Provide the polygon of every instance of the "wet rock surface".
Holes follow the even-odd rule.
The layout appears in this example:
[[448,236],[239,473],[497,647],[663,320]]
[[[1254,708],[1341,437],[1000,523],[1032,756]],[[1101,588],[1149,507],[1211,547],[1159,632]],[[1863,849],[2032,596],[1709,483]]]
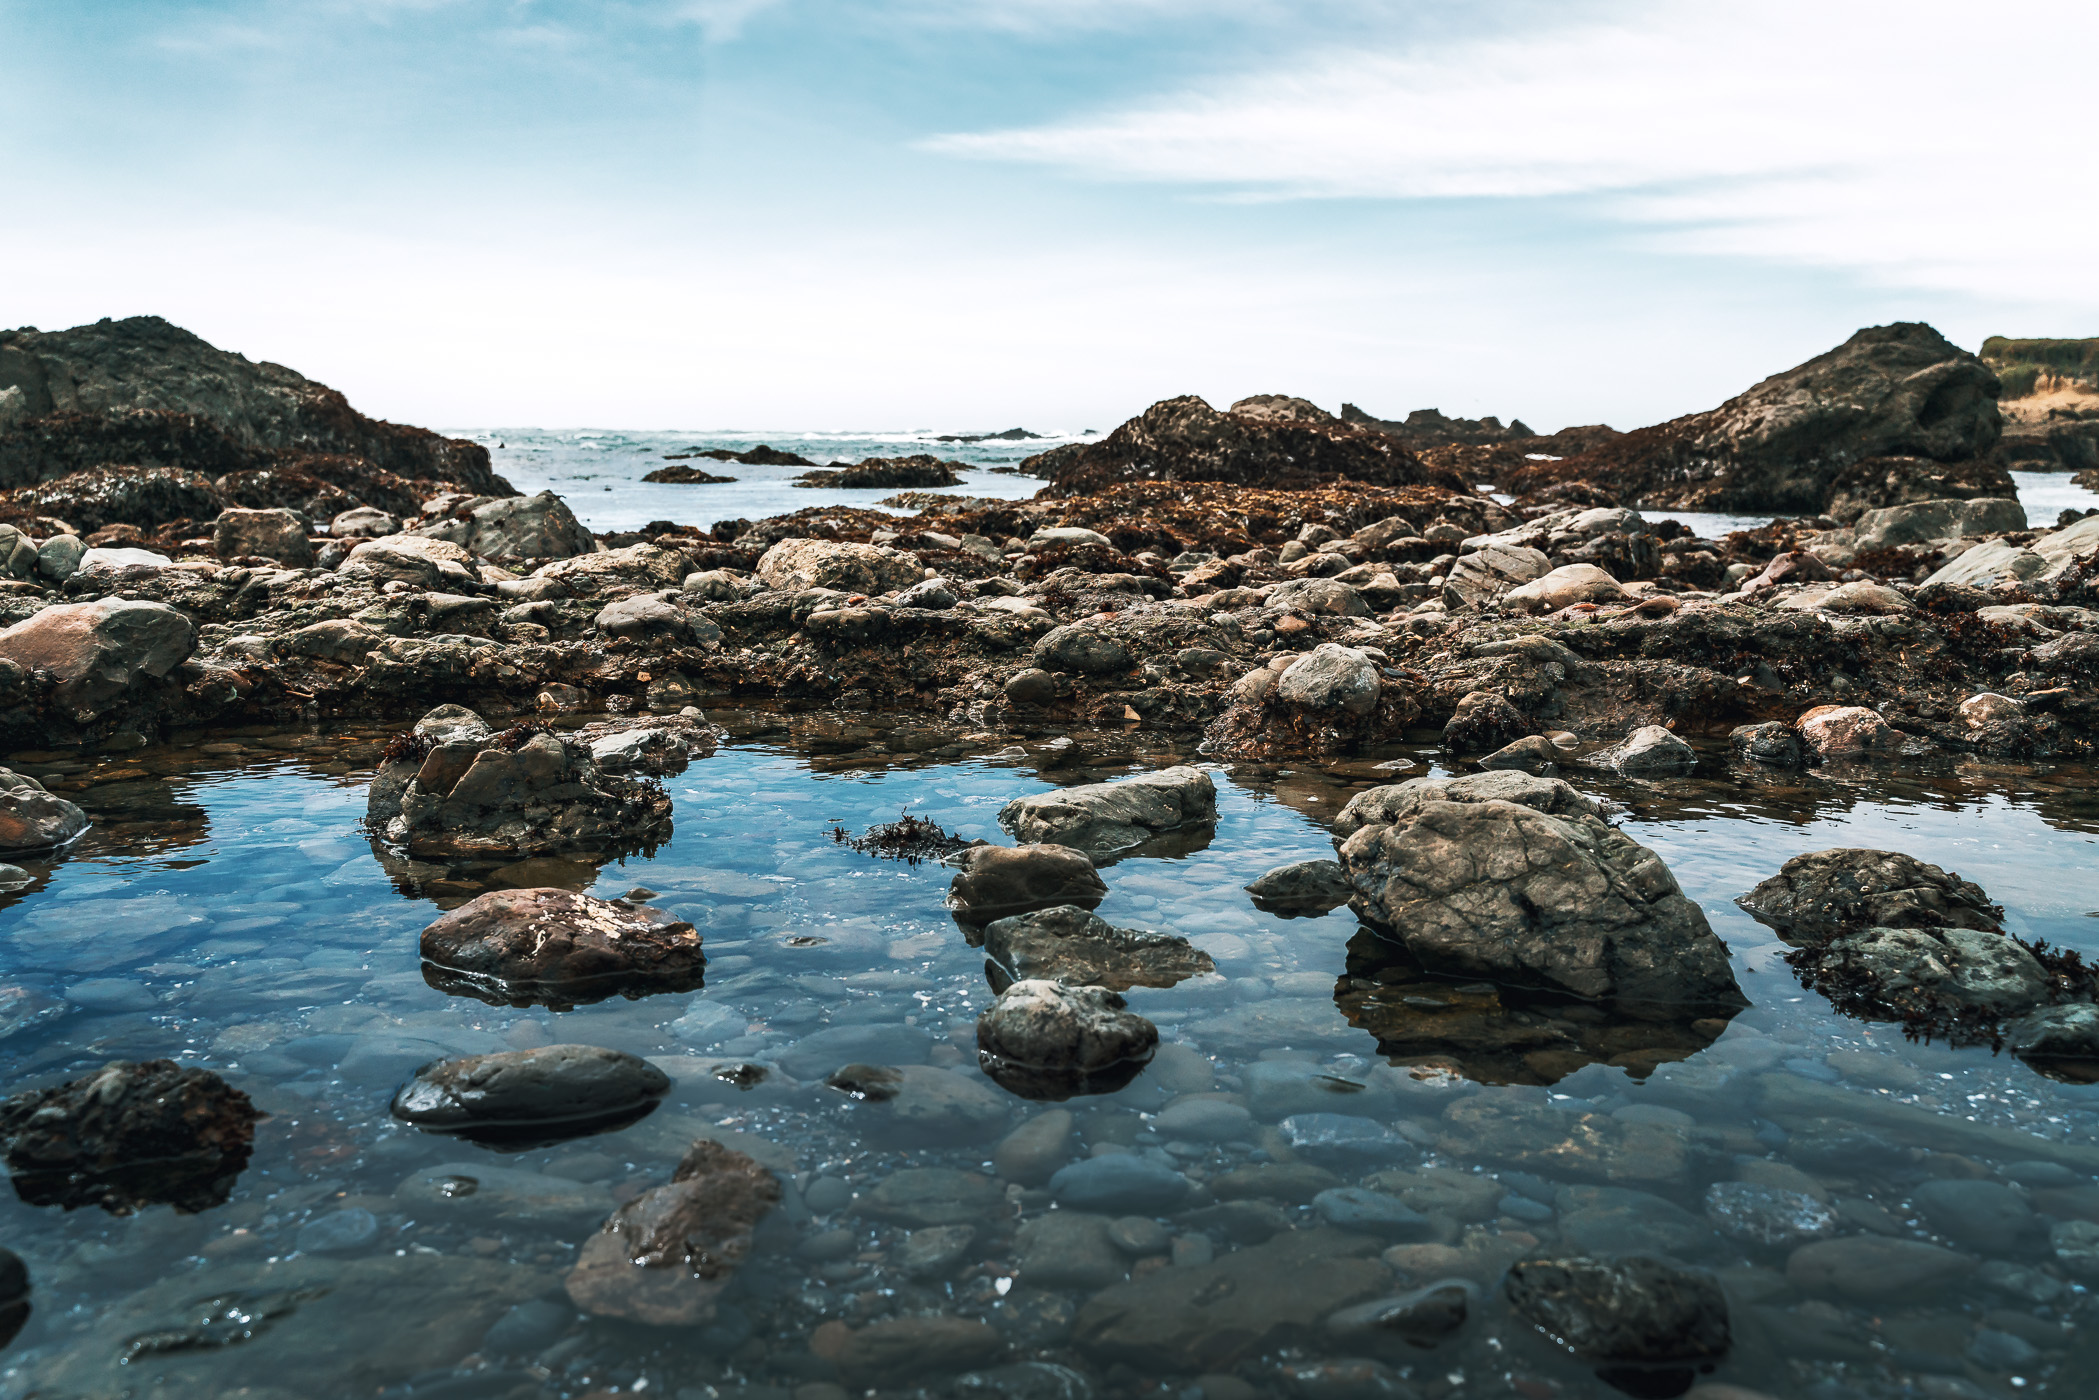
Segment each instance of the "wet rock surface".
[[1128,1010],[1122,996],[1094,986],[1069,986],[1050,980],[1013,981],[976,1023],[978,1058],[985,1073],[1007,1090],[1029,1099],[1061,1100],[1077,1095],[1113,1092],[1129,1083],[1152,1058],[1159,1040],[1155,1025]]
[[952,883],[947,903],[958,921],[979,926],[1034,910],[1068,906],[1091,909],[1105,897],[1107,890],[1089,855],[1069,847],[1050,843],[1033,843],[1016,847],[979,846],[957,854],[951,862],[961,868]]
[[636,1056],[592,1046],[555,1045],[442,1061],[422,1067],[393,1097],[390,1108],[395,1117],[427,1130],[465,1136],[495,1145],[543,1143],[637,1120],[672,1087],[664,1072]]
[[1207,773],[1192,767],[1175,767],[1114,783],[1086,785],[1015,800],[998,813],[998,823],[1018,840],[1032,844],[1056,844],[1079,850],[1096,860],[1168,849],[1199,847],[1216,821],[1216,785]]
[[51,793],[34,779],[0,767],[0,855],[15,855],[51,850],[65,846],[86,831],[89,819],[79,806]]
[[1713,1278],[1649,1258],[1602,1259],[1578,1256],[1527,1260],[1512,1267],[1503,1288],[1515,1312],[1587,1360],[1641,1364],[1713,1360],[1725,1354],[1731,1342],[1727,1301]]

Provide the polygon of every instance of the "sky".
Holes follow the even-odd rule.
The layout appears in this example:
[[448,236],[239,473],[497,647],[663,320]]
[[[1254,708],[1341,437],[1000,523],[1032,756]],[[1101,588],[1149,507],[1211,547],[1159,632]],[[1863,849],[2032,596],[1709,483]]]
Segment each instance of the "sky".
[[1395,418],[1414,408],[1628,428],[1705,408],[1874,324],[1923,319],[1972,349],[1987,335],[2099,335],[2099,188],[2082,110],[2099,5],[2033,0],[2013,12],[1914,0],[677,0],[0,0],[0,325],[68,326],[107,316],[158,313],[229,349],[294,366],[378,416],[439,426],[1105,430],[1159,398],[1284,392]]

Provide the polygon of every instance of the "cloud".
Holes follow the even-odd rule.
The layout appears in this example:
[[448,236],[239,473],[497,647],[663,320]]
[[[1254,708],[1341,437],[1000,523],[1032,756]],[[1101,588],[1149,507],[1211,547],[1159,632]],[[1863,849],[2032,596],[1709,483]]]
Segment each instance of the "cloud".
[[1852,269],[1886,282],[2024,299],[2054,294],[2089,253],[2099,188],[2064,157],[2077,140],[2087,55],[2099,37],[2099,11],[2086,4],[2038,0],[2007,21],[1978,24],[1970,6],[1938,0],[1895,7],[1861,0],[1770,0],[1762,5],[1624,5],[1600,19],[1440,44],[1407,43],[1287,58],[1268,70],[1087,119],[1016,129],[945,135],[926,144],[949,155],[1054,166],[1089,176],[1190,186],[1237,197],[1530,200],[1587,197],[1670,248]]

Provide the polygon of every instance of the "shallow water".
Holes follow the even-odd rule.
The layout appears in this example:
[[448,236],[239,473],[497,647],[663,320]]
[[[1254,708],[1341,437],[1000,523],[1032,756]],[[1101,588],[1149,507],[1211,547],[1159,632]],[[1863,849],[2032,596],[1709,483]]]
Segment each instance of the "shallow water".
[[791,481],[811,468],[759,466],[691,457],[685,463],[734,480],[728,483],[679,485],[642,482],[643,475],[667,464],[666,455],[716,448],[743,451],[762,443],[802,456],[819,465],[925,453],[967,465],[962,486],[941,489],[948,495],[1012,499],[1031,497],[1043,485],[1038,479],[995,471],[1080,435],[1067,433],[1020,441],[942,442],[933,432],[660,432],[629,430],[470,429],[454,432],[489,446],[494,469],[527,494],[549,488],[563,497],[584,524],[597,531],[636,530],[654,519],[705,525],[728,519],[758,520],[815,506],[841,504],[872,508],[898,492],[894,488],[841,490],[797,487]]
[[[253,731],[102,759],[28,763],[98,817],[84,843],[0,903],[0,980],[29,989],[0,1043],[10,1089],[56,1084],[111,1058],[171,1057],[220,1071],[271,1114],[228,1204],[194,1215],[0,1206],[0,1230],[35,1278],[34,1314],[0,1361],[0,1395],[749,1395],[771,1400],[835,1379],[820,1326],[926,1314],[982,1319],[1023,1359],[1068,1364],[1082,1376],[945,1363],[929,1345],[868,1386],[974,1395],[1190,1394],[1333,1396],[1603,1396],[1617,1391],[1510,1317],[1493,1286],[1510,1258],[1573,1248],[1664,1253],[1718,1269],[1733,1299],[1735,1347],[1709,1378],[1813,1397],[2034,1393],[2086,1316],[2085,1295],[2031,1232],[1957,1233],[1963,1267],[1902,1297],[1789,1283],[1785,1255],[1708,1229],[1701,1204],[1712,1181],[1786,1182],[1834,1199],[1845,1238],[1946,1239],[1953,1218],[1920,1216],[1915,1193],[1931,1180],[2007,1181],[2049,1217],[2099,1220],[2099,1090],[2047,1081],[2007,1056],[1907,1043],[1895,1029],[1842,1020],[1793,981],[1775,940],[1731,903],[1794,853],[1844,844],[1900,849],[1983,883],[2020,934],[2099,953],[2099,891],[2090,882],[2099,805],[2084,769],[1974,763],[1745,777],[1712,757],[1697,778],[1650,785],[1572,774],[1661,854],[1728,943],[1752,1008],[1682,1046],[1525,1060],[1453,1046],[1395,1070],[1342,1006],[1386,1028],[1415,1012],[1364,1010],[1375,945],[1346,914],[1286,921],[1254,910],[1239,886],[1277,863],[1329,854],[1324,825],[1355,790],[1395,777],[1362,764],[1218,769],[1220,826],[1200,851],[1107,867],[1109,922],[1181,933],[1214,956],[1223,977],[1130,995],[1166,1042],[1153,1066],[1119,1094],[1075,1101],[1071,1157],[1133,1150],[1205,1184],[1292,1152],[1290,1114],[1368,1116],[1396,1130],[1366,1157],[1299,1143],[1349,1185],[1379,1169],[1446,1170],[1432,1241],[1393,1247],[1387,1293],[1466,1274],[1487,1287],[1465,1327],[1437,1347],[1379,1352],[1313,1332],[1246,1356],[1207,1361],[1182,1311],[1142,1362],[1081,1345],[1106,1279],[1036,1285],[1085,1272],[1013,1226],[1052,1213],[1036,1174],[963,1211],[977,1236],[945,1269],[911,1277],[904,1225],[859,1213],[884,1177],[934,1165],[986,1172],[996,1138],[1054,1109],[997,1091],[974,1068],[973,1018],[991,1001],[982,962],[941,908],[948,872],[857,855],[830,836],[913,811],[965,836],[1005,841],[994,814],[1011,797],[1187,759],[1141,736],[1077,735],[1078,763],[1033,739],[926,725],[743,713],[723,717],[737,738],[672,779],[677,835],[656,854],[577,874],[607,897],[641,887],[705,934],[705,990],[554,1011],[492,1006],[435,991],[419,973],[417,933],[477,885],[432,879],[408,896],[358,828],[375,738]],[[789,1185],[711,1325],[673,1330],[583,1318],[562,1300],[561,1277],[614,1202],[658,1183],[703,1134],[753,1152]],[[619,1131],[510,1155],[402,1128],[385,1110],[401,1078],[431,1058],[555,1042],[597,1044],[657,1058],[678,1086],[656,1113]],[[1157,1288],[1283,1224],[1315,1254],[1376,1259],[1391,1241],[1317,1226],[1301,1196],[1230,1210],[1200,1199],[1163,1219],[1171,1254],[1109,1258]],[[820,1082],[843,1059],[940,1065],[956,1076],[918,1128]],[[1569,1112],[1609,1115],[1607,1133],[1658,1124],[1684,1146],[1674,1166],[1545,1152]],[[1508,1107],[1518,1142],[1467,1149],[1441,1115],[1461,1097]],[[1324,1269],[1316,1261],[1216,1285],[1279,1290],[1248,1305],[1285,1314]],[[1415,1003],[1494,1003],[1492,989],[1401,977]],[[1152,1125],[1177,1100],[1175,1124],[1223,1113],[1225,1129],[1177,1137]],[[769,1067],[764,1082],[742,1089],[715,1074],[725,1061]],[[1499,1027],[1557,1013],[1509,1002]]]

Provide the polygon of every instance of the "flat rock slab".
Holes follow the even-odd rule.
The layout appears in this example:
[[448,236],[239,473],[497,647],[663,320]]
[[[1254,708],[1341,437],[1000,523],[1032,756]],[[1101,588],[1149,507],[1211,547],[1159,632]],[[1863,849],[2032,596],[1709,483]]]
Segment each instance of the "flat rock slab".
[[1069,904],[997,920],[984,929],[984,952],[1008,982],[1044,979],[1075,986],[1099,987],[1118,992],[1136,986],[1168,988],[1188,978],[1216,972],[1214,960],[1180,936],[1112,926],[1086,909]]
[[491,891],[442,916],[423,931],[420,945],[428,976],[446,989],[500,1004],[595,1001],[612,995],[691,990],[700,984],[705,962],[700,936],[690,923],[647,905],[603,900],[554,887]]

